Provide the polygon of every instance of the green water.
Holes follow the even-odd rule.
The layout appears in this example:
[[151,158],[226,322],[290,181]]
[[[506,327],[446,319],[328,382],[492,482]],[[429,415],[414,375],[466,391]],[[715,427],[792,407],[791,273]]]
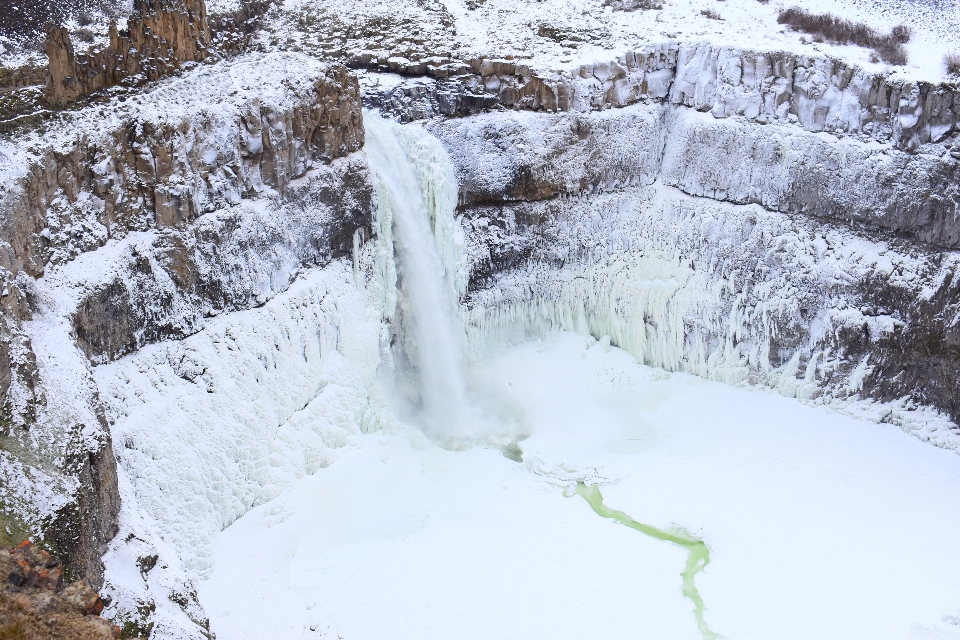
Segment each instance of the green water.
[[583,483],[578,483],[576,491],[591,507],[597,514],[638,531],[653,538],[669,542],[685,548],[689,554],[684,569],[681,573],[682,581],[682,593],[694,604],[694,613],[700,632],[706,640],[722,640],[722,636],[710,631],[704,618],[705,605],[695,585],[694,579],[697,573],[703,570],[710,562],[709,550],[704,542],[682,531],[667,532],[652,526],[638,522],[625,513],[610,508],[603,503],[603,498],[597,485],[588,486]]

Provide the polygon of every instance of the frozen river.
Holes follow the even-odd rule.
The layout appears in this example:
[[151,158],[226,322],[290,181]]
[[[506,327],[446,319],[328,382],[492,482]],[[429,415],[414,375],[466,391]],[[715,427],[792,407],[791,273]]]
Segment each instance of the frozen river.
[[[847,638],[960,638],[960,556],[950,550],[960,535],[960,457],[915,439],[894,426],[861,421],[768,392],[733,387],[639,365],[625,352],[569,332],[548,340],[522,344],[498,354],[483,364],[489,388],[523,418],[530,436],[520,442],[523,462],[513,461],[494,448],[442,449],[412,426],[359,437],[335,463],[301,479],[279,497],[250,511],[215,539],[213,574],[198,587],[219,639],[249,638],[700,638],[714,634],[730,639]],[[682,577],[689,550],[598,515],[576,491],[577,481],[598,485],[606,506],[658,530],[705,541],[711,563],[694,580],[705,607],[705,633],[699,631],[692,599],[684,595]]]

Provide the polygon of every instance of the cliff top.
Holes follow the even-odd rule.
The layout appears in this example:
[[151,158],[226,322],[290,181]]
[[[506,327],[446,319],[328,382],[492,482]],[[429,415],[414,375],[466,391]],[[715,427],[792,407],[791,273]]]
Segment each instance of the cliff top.
[[[844,59],[872,72],[893,71],[910,80],[937,82],[948,79],[943,59],[948,52],[960,52],[960,2],[886,0],[860,0],[776,2],[761,0],[520,0],[374,0],[336,0],[322,3],[317,0],[285,0],[280,11],[274,11],[272,33],[263,37],[272,44],[328,54],[340,51],[349,56],[364,50],[388,52],[392,55],[451,55],[456,58],[527,58],[535,68],[552,71],[593,62],[600,62],[647,44],[675,40],[683,42],[706,40],[712,44],[813,55],[822,54]],[[777,21],[780,10],[794,5],[816,14],[830,12],[845,20],[865,23],[883,36],[900,23],[909,27],[913,35],[905,45],[908,61],[902,67],[877,60],[870,48],[817,42],[817,36],[792,30]],[[212,0],[210,12],[225,10],[236,0]]]
[[206,112],[218,114],[223,120],[231,120],[241,108],[252,100],[279,110],[289,108],[315,90],[315,83],[324,75],[331,65],[301,54],[289,52],[247,54],[211,65],[203,65],[181,75],[162,80],[131,96],[121,92],[102,103],[96,103],[71,111],[65,111],[44,127],[24,131],[12,140],[0,143],[0,176],[7,178],[19,175],[26,170],[22,155],[26,150],[48,148],[58,151],[71,149],[78,137],[93,140],[115,133],[126,123],[176,127],[194,115]]
[[[255,45],[262,50],[302,51],[320,59],[352,61],[369,52],[383,60],[392,57],[419,59],[438,57],[464,61],[473,58],[521,58],[540,72],[560,71],[610,59],[654,43],[709,41],[712,45],[840,58],[871,73],[888,73],[913,81],[939,82],[960,79],[960,3],[948,0],[805,0],[772,2],[761,0],[520,0],[277,0]],[[781,11],[794,5],[814,14],[831,14],[840,19],[870,26],[881,38],[900,24],[910,29],[910,39],[903,45],[906,63],[877,55],[874,47],[835,43],[829,36],[796,30],[777,21]],[[125,14],[117,2],[104,4],[111,11],[70,14],[63,20],[78,52],[107,45],[110,20]],[[0,29],[0,70],[44,66],[47,61],[30,39],[14,37]],[[239,9],[243,0],[212,0],[207,4],[210,15],[227,15]],[[955,56],[955,71],[951,76],[945,64],[948,55]]]

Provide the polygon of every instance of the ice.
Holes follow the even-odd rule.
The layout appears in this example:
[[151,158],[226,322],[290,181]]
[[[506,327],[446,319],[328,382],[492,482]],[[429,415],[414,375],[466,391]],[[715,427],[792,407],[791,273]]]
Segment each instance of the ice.
[[[400,371],[398,375],[419,376],[418,399],[425,417],[433,424],[432,430],[440,437],[463,431],[469,420],[465,367],[465,334],[457,314],[456,273],[450,274],[452,262],[466,263],[461,257],[455,257],[444,239],[450,237],[452,229],[460,225],[453,220],[456,182],[450,164],[438,142],[423,131],[409,148],[400,145],[399,127],[368,114],[365,123],[368,139],[364,149],[377,179],[378,217],[389,216],[392,221],[392,231],[402,285],[402,337],[404,349],[414,368]],[[427,162],[422,181],[410,157],[422,157],[432,149],[416,144],[416,140],[431,140],[439,159]],[[446,167],[445,175],[436,176],[430,168],[435,165]],[[448,247],[442,256],[437,246]],[[463,243],[461,230],[459,243],[461,256]],[[421,184],[428,188],[421,194]]]
[[[649,187],[630,187],[585,198],[567,198],[541,203],[511,204],[527,219],[547,219],[539,229],[520,231],[500,244],[479,232],[468,236],[473,262],[482,266],[490,253],[514,242],[532,255],[518,266],[495,274],[485,287],[472,290],[465,313],[471,353],[476,357],[532,337],[545,336],[558,329],[607,338],[643,363],[671,371],[683,371],[729,384],[759,384],[804,401],[826,404],[865,417],[871,412],[878,421],[891,421],[943,447],[956,449],[960,443],[949,419],[932,408],[912,405],[906,399],[874,404],[858,397],[867,368],[856,369],[862,356],[849,357],[830,338],[838,331],[867,324],[872,336],[887,335],[902,319],[886,314],[866,313],[852,305],[854,298],[836,294],[854,283],[875,278],[905,288],[919,281],[939,279],[936,273],[955,259],[948,255],[939,264],[911,251],[755,206],[742,206],[686,195],[657,181]],[[810,323],[799,318],[803,309],[814,310]]]
[[578,477],[600,482],[606,505],[663,530],[677,525],[708,544],[712,562],[696,579],[710,629],[728,638],[960,638],[960,630],[944,618],[958,615],[960,560],[939,544],[960,534],[960,471],[955,454],[923,444],[895,427],[858,420],[761,390],[739,389],[684,374],[669,374],[637,363],[625,351],[568,332],[547,340],[521,344],[485,360],[484,371],[499,383],[503,399],[521,405],[531,429],[519,464],[486,447],[454,452],[437,447],[412,427],[390,434],[365,434],[331,466],[297,481],[278,498],[249,512],[214,541],[214,571],[198,587],[218,638],[315,637],[418,638],[699,638],[691,603],[680,594],[686,551],[597,516],[581,498],[563,493]]
[[[418,126],[401,127],[369,113],[365,117],[367,136],[365,152],[375,177],[377,200],[377,227],[380,232],[372,253],[373,290],[387,293],[378,296],[396,342],[387,369],[392,369],[391,394],[401,415],[414,417],[425,431],[448,446],[466,446],[480,442],[498,442],[507,447],[515,440],[515,430],[495,419],[478,394],[468,372],[467,341],[458,303],[466,291],[469,270],[461,220],[455,216],[458,183],[451,161],[437,139]],[[396,299],[399,313],[393,314]]]
[[360,430],[376,428],[379,406],[374,383],[378,362],[379,320],[361,299],[348,265],[338,262],[303,276],[288,290],[260,308],[212,319],[202,331],[180,342],[159,343],[94,371],[107,410],[120,468],[127,474],[140,506],[157,524],[158,532],[177,552],[192,575],[203,575],[210,569],[209,544],[213,537],[253,507],[280,495],[295,479],[329,464]]

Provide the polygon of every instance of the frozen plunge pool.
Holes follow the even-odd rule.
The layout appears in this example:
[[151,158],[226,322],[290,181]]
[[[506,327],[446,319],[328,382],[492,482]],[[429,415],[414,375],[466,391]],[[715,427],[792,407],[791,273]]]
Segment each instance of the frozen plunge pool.
[[[436,447],[415,428],[364,436],[332,465],[302,479],[280,497],[247,513],[216,538],[212,576],[198,587],[218,640],[246,638],[599,638],[697,639],[714,633],[729,639],[960,638],[960,456],[916,440],[896,427],[860,421],[767,392],[732,387],[638,365],[628,353],[564,333],[548,341],[522,344],[498,355],[484,366],[528,418],[531,436],[522,443],[522,464],[486,447],[455,452]],[[705,607],[706,635],[699,631],[692,599],[684,596],[682,578],[689,550],[600,516],[574,488],[584,478],[598,483],[606,506],[666,532],[680,530],[707,543],[711,563],[694,580]]]

